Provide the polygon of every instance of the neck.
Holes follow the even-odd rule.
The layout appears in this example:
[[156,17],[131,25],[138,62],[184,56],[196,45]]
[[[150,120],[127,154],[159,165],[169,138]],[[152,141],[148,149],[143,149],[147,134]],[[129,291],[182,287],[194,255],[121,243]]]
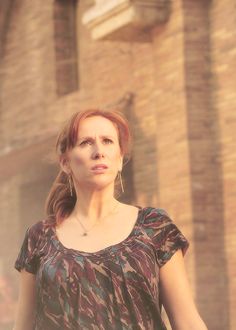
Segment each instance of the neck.
[[113,189],[109,188],[105,190],[95,191],[86,191],[85,189],[77,190],[77,200],[74,208],[71,214],[72,217],[77,217],[85,221],[89,224],[98,221],[117,208],[117,205],[120,203],[113,197]]

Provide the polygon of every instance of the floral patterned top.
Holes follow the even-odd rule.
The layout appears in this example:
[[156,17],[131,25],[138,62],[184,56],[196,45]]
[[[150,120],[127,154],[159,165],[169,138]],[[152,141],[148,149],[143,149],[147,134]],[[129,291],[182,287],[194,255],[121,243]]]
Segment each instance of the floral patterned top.
[[47,225],[47,220],[40,221],[28,228],[19,254],[14,266],[19,272],[23,268],[36,276],[36,301],[35,330],[78,330],[164,330],[166,327],[161,317],[162,303],[159,294],[159,270],[180,247],[184,255],[190,244],[173,222],[164,209],[149,207],[142,208],[138,206],[139,210],[135,225],[127,238],[119,243],[95,252],[85,252],[65,247],[57,238],[55,228]]

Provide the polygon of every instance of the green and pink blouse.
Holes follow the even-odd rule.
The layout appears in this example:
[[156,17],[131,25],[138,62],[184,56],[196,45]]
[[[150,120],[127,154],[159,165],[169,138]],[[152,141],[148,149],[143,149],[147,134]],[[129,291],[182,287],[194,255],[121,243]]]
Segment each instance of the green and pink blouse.
[[162,330],[167,329],[161,317],[162,302],[159,292],[159,275],[160,269],[172,256],[178,249],[182,249],[184,255],[189,246],[189,242],[173,222],[165,210],[160,208],[146,207],[142,208],[138,206],[139,210],[135,225],[127,238],[121,242],[105,248],[96,252],[88,252],[67,248],[59,241],[56,234],[55,227],[49,226],[47,220],[41,220],[27,229],[22,246],[14,266],[19,272],[23,269],[35,275],[36,279],[36,309],[34,330]]

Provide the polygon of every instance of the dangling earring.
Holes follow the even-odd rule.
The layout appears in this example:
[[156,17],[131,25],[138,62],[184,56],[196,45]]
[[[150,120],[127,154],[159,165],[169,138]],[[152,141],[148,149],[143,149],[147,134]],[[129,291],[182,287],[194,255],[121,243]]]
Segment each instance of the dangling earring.
[[69,174],[68,173],[69,186],[71,198],[73,196],[72,185],[71,175]]
[[118,171],[119,178],[121,186],[122,192],[123,193],[124,193],[124,189],[122,180],[121,171]]

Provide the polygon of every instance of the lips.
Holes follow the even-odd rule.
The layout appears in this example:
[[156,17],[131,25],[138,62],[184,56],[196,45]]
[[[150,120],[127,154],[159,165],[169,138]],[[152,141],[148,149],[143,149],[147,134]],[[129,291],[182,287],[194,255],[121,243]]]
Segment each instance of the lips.
[[109,168],[104,164],[98,164],[94,166],[90,169],[94,170],[103,169]]

